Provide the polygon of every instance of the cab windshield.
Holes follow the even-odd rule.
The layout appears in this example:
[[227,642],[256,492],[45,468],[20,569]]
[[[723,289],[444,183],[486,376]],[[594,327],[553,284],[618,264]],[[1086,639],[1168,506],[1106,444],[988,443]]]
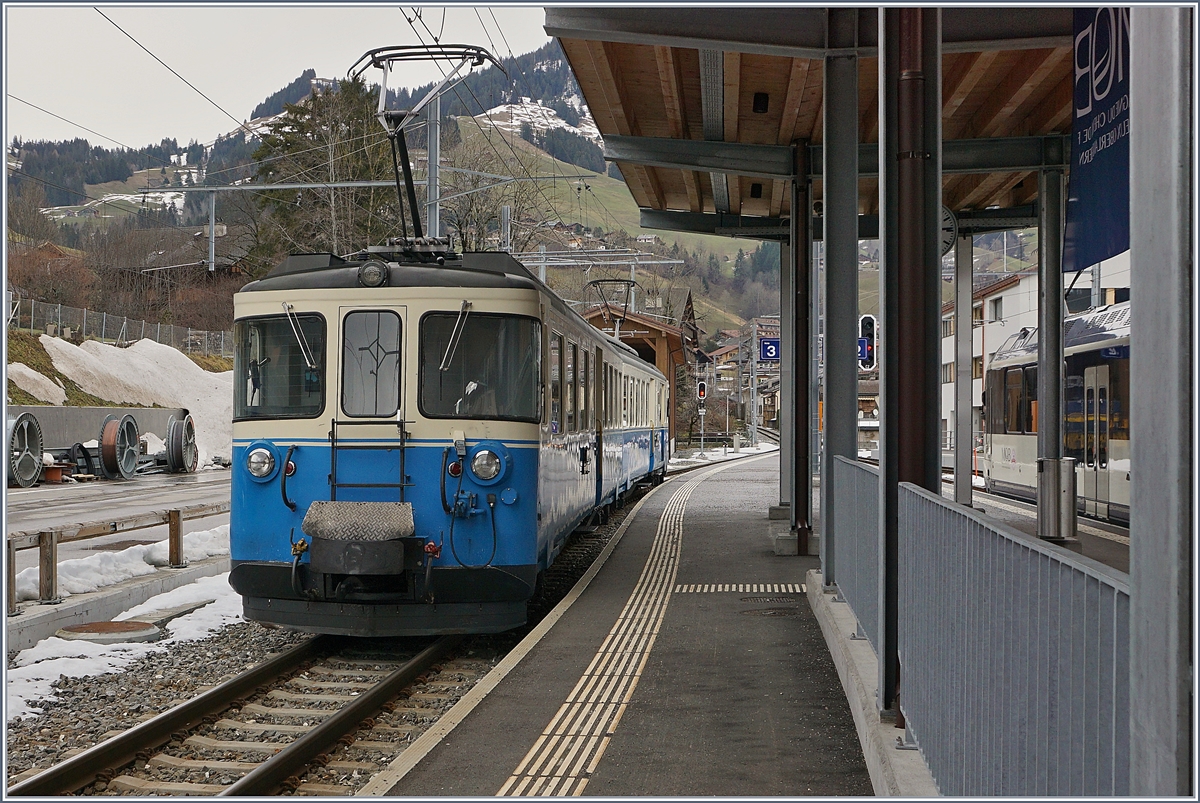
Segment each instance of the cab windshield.
[[[422,320],[420,334],[420,410],[427,418],[507,419],[540,422],[541,325],[537,319],[516,316],[474,313],[465,308],[460,312],[428,313]],[[455,338],[456,327],[461,330]]]
[[238,320],[234,327],[235,356],[234,363],[234,419],[312,417],[319,415],[324,407],[325,365],[325,322],[320,315],[304,313]]

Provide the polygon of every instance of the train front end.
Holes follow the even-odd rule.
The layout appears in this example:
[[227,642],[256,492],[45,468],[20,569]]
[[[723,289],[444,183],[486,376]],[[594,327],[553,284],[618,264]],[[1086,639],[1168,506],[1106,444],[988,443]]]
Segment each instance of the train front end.
[[245,617],[302,631],[364,636],[500,632],[523,624],[539,570],[538,517],[538,429],[542,414],[542,331],[537,290],[506,253],[442,257],[440,262],[414,254],[383,254],[346,262],[331,255],[294,256],[235,296],[235,387],[230,584],[243,598]]

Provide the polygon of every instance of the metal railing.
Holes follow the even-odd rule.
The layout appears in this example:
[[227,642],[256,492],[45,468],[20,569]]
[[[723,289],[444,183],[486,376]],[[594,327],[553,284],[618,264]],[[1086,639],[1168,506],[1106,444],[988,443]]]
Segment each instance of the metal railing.
[[840,456],[835,456],[833,465],[835,496],[833,501],[837,526],[834,544],[836,552],[836,585],[859,621],[859,636],[867,636],[873,649],[878,646],[879,548],[879,468]]
[[232,331],[208,331],[131,319],[127,317],[29,299],[15,302],[16,308],[9,321],[10,327],[79,340],[93,339],[114,344],[123,344],[142,339],[149,339],[187,353],[233,357],[233,343]]
[[[898,647],[901,665],[901,706],[909,729],[944,796],[1108,796],[1129,794],[1129,576],[1084,557],[1049,545],[908,483],[899,486],[899,568]],[[837,568],[839,579],[852,561],[839,558]]]

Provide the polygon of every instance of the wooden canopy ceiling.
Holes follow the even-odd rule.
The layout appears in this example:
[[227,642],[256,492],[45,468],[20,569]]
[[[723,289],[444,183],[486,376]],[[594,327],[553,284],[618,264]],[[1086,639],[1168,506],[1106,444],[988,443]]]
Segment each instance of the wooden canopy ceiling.
[[[799,140],[822,143],[825,9],[708,8],[636,9],[547,9],[547,32],[558,37],[602,136],[642,137],[784,146]],[[942,109],[943,141],[1069,134],[1072,108],[1071,9],[967,9],[943,10]],[[638,205],[646,209],[715,212],[776,218],[790,216],[788,179],[727,174],[727,210],[714,197],[713,181],[722,179],[719,173],[616,161]],[[1036,199],[1038,183],[1035,171],[945,174],[942,201],[954,211],[1025,205]],[[878,82],[875,9],[861,9],[859,16],[859,142],[878,143]],[[860,214],[878,212],[877,180],[873,176],[860,179]]]

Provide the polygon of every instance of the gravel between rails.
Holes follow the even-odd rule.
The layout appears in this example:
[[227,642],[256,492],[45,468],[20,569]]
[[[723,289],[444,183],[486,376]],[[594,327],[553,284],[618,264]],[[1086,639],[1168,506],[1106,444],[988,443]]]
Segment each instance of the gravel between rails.
[[[309,636],[251,622],[243,622],[228,626],[207,639],[174,645],[168,650],[152,653],[121,672],[81,678],[61,678],[53,684],[53,696],[40,703],[42,714],[6,723],[7,769],[9,779],[35,766],[44,768],[154,716],[262,660],[294,645]],[[642,491],[632,495],[622,509],[614,509],[607,523],[590,533],[574,533],[545,577],[540,597],[530,603],[530,623],[507,633],[472,637],[451,661],[472,671],[459,673],[449,667],[436,681],[454,680],[454,688],[420,706],[445,712],[514,647],[566,595],[608,543]],[[410,743],[437,721],[435,716],[405,713],[406,702],[398,700],[396,711],[376,718],[377,723],[411,728],[403,741]],[[311,771],[311,782],[345,784],[361,787],[368,781],[371,773],[347,773],[327,769]],[[115,794],[101,782],[83,790],[85,794]],[[220,776],[208,782],[231,784],[237,777]],[[357,761],[371,760],[360,751],[353,758]],[[380,755],[376,758],[385,763],[393,757]],[[369,650],[379,655],[379,644]],[[10,667],[15,653],[7,655]]]

